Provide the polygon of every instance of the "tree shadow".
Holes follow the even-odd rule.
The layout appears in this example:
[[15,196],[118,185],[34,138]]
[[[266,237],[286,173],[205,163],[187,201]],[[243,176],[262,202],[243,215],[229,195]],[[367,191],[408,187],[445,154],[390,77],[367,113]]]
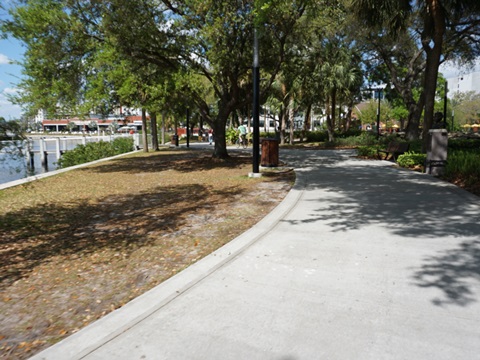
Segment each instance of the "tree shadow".
[[477,301],[476,295],[472,289],[472,281],[480,281],[480,240],[464,241],[456,248],[441,252],[439,255],[425,258],[425,264],[420,269],[415,272],[413,277],[417,286],[424,288],[439,288],[443,293],[446,298],[436,298],[432,300],[433,304],[440,306],[453,304],[456,305],[465,306]]
[[434,239],[445,244],[459,247],[425,259],[425,263],[414,273],[415,285],[422,287],[437,287],[445,293],[445,299],[433,299],[435,305],[453,304],[464,306],[476,300],[471,284],[465,280],[480,281],[480,241],[476,240],[480,233],[480,202],[478,197],[450,184],[423,174],[393,167],[384,162],[352,159],[350,153],[319,152],[315,155],[291,156],[290,161],[295,163],[306,185],[305,191],[322,189],[318,198],[312,198],[313,206],[309,216],[301,219],[284,220],[294,224],[322,222],[332,232],[343,232],[359,230],[373,225],[382,229],[386,236],[390,234],[400,239]]
[[[296,163],[298,173],[304,173],[303,177],[308,185],[305,191],[322,189],[322,197],[310,200],[318,205],[306,220],[288,220],[293,223],[311,223],[319,221],[329,226],[332,232],[360,229],[373,224],[383,227],[386,232],[404,237],[416,237],[439,238],[449,236],[478,236],[480,232],[480,224],[478,216],[479,206],[474,203],[474,195],[465,193],[466,198],[462,198],[462,190],[444,182],[416,172],[383,165],[384,162],[353,160],[343,157],[335,158],[331,156],[324,159],[317,156],[318,161],[306,158]],[[347,167],[343,164],[346,160],[350,161]]]
[[179,150],[175,151],[163,151],[150,153],[141,155],[141,161],[134,161],[130,158],[119,158],[111,160],[107,163],[103,163],[94,167],[83,168],[84,171],[94,171],[100,173],[118,173],[159,172],[169,170],[173,170],[185,173],[197,171],[206,171],[214,169],[221,169],[238,168],[246,165],[252,162],[252,156],[240,155],[237,154],[226,159],[216,159],[211,156],[211,152],[204,150]]
[[153,238],[150,233],[169,233],[186,223],[188,214],[195,213],[201,208],[215,206],[222,202],[228,202],[231,197],[237,195],[240,190],[236,188],[229,188],[222,191],[215,191],[217,201],[211,200],[205,205],[205,195],[213,190],[203,185],[192,184],[177,186],[163,186],[151,191],[135,195],[119,195],[101,199],[94,203],[84,201],[59,205],[46,204],[0,215],[0,291],[14,282],[28,275],[36,266],[49,261],[54,257],[67,255],[84,256],[103,248],[116,249],[128,254],[143,246],[150,244]]

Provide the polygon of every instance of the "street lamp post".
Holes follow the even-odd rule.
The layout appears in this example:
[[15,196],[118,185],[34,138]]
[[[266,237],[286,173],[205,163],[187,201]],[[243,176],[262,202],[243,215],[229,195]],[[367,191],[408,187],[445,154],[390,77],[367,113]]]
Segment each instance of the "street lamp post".
[[380,113],[381,95],[381,89],[379,88],[380,89],[376,89],[376,91],[378,95],[378,99],[377,114],[377,138],[381,137],[380,136]]
[[[447,126],[447,100],[448,86],[448,82],[449,81],[445,80],[445,86],[444,103],[444,112],[443,110],[444,118],[444,127],[446,130]],[[453,127],[452,130],[453,132]]]
[[260,90],[259,83],[260,81],[259,54],[258,37],[257,30],[255,27],[254,32],[254,43],[253,66],[253,174],[259,174],[259,111],[259,104]]

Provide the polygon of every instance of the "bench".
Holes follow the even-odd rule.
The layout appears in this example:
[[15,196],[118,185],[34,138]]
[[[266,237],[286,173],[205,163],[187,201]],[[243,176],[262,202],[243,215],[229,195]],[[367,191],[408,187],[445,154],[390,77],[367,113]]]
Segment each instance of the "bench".
[[393,141],[392,141],[388,144],[386,149],[378,149],[377,153],[380,159],[381,158],[380,153],[385,153],[384,161],[385,160],[387,159],[390,154],[391,156],[395,162],[399,154],[400,155],[403,154],[409,150],[409,145],[408,143],[404,143]]

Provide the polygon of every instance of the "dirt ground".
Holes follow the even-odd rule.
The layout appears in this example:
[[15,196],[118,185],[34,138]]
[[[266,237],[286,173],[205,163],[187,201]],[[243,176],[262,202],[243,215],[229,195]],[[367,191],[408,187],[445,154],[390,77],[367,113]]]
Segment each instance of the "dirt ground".
[[118,308],[215,250],[245,231],[271,211],[287,194],[294,182],[294,172],[273,173],[257,179],[248,178],[247,174],[251,171],[251,158],[236,156],[227,161],[213,160],[208,152],[176,150],[145,154],[140,153],[82,169],[76,170],[0,192],[0,359],[25,359]]

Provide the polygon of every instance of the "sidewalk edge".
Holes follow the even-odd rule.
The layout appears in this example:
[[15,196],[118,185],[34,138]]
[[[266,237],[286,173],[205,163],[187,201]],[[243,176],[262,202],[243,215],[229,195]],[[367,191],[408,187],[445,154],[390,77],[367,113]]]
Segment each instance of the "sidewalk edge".
[[61,341],[31,357],[32,360],[81,359],[136,325],[193,287],[218,269],[231,261],[273,229],[294,207],[302,196],[305,185],[305,177],[297,172],[295,184],[280,204],[250,229],[228,243],[164,282],[129,302],[125,305]]

